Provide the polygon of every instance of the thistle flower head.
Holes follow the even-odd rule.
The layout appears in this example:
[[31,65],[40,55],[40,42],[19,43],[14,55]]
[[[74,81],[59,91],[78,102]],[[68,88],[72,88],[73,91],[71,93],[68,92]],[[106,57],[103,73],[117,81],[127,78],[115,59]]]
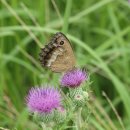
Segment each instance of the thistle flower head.
[[80,94],[76,94],[74,97],[73,102],[77,107],[80,106],[80,107],[85,105],[85,100],[84,96]]
[[63,106],[58,107],[55,111],[55,115],[54,118],[57,123],[59,123],[64,122],[64,121],[66,118],[67,111],[66,110]]
[[87,73],[84,71],[80,69],[74,69],[70,71],[69,71],[63,75],[63,77],[61,79],[61,85],[64,86],[68,87],[73,88],[79,87],[81,83],[85,81],[87,78]]
[[60,94],[57,89],[55,89],[50,87],[48,88],[32,88],[29,92],[28,97],[27,95],[26,100],[27,106],[31,112],[44,113],[49,113],[53,111],[53,109],[54,109],[60,106],[61,98]]
[[74,99],[78,101],[85,99],[84,98],[82,95],[78,94],[76,95],[75,95]]

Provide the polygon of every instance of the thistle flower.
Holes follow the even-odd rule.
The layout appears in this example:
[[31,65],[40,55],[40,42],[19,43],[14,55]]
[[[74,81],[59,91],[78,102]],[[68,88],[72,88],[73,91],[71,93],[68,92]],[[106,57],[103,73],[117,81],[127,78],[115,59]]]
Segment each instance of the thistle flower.
[[72,100],[75,106],[76,107],[80,107],[85,105],[89,98],[89,95],[87,91],[84,91],[81,87],[77,87],[79,88],[69,89],[69,93],[70,97]]
[[33,119],[36,121],[34,122],[39,122],[37,123],[41,122],[48,123],[49,121],[49,123],[53,122],[54,115],[54,111],[53,111],[49,113],[40,113],[40,114],[36,112],[34,112]]
[[54,118],[57,123],[59,123],[63,122],[66,118],[66,113],[67,113],[65,108],[62,106],[58,107],[55,111],[55,115]]
[[77,94],[83,95],[83,91],[81,87],[77,87],[79,88],[69,89],[69,94],[72,99],[76,96],[74,95],[79,95]]
[[61,96],[57,89],[55,89],[50,87],[48,88],[32,88],[29,92],[28,97],[27,95],[26,100],[27,106],[31,113],[32,112],[39,113],[39,114],[43,114],[46,113],[44,114],[50,113],[56,108],[60,106],[61,98]]
[[84,95],[79,94],[75,95],[75,96],[73,100],[73,101],[76,106],[80,106],[80,107],[84,105],[85,105],[85,100],[83,96]]
[[82,82],[83,83],[87,78],[87,73],[84,71],[80,69],[74,69],[70,71],[69,71],[63,75],[63,77],[61,79],[61,85],[64,86],[71,88],[75,88],[80,86]]

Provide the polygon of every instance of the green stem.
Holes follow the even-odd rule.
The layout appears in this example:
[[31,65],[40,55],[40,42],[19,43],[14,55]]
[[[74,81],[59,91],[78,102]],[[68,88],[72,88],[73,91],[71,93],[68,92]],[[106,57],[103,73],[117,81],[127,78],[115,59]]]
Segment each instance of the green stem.
[[81,107],[77,109],[79,110],[76,112],[76,122],[75,122],[78,130],[80,130],[82,126],[82,122],[81,119],[82,121],[81,114],[82,108]]

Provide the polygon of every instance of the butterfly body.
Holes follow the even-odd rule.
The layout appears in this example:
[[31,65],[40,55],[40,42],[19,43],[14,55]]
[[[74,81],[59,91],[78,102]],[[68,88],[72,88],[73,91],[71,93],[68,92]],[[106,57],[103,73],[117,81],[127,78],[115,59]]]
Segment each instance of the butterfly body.
[[40,58],[41,64],[45,67],[47,67],[51,69],[52,71],[57,72],[65,72],[71,70],[75,65],[75,58],[69,41],[63,33],[59,32],[58,34],[57,32],[51,40],[49,44],[48,44],[43,48],[42,49],[40,54]]

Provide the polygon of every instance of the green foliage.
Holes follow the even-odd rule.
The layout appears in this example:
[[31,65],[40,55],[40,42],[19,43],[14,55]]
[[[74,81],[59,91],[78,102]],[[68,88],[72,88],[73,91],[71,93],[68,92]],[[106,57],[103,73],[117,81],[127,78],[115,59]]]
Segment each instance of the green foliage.
[[[12,0],[8,1],[4,0],[0,0],[0,98],[0,130],[3,129],[32,130],[41,129],[33,122],[26,109],[25,101],[25,97],[30,87],[49,83],[56,86],[58,84],[59,74],[55,74],[42,68],[39,63],[38,58],[40,47],[46,44],[52,34],[59,31],[63,31],[71,41],[77,61],[77,66],[86,67],[90,74],[91,82],[91,88],[93,91],[94,99],[87,104],[91,111],[83,110],[83,117],[86,122],[82,126],[81,130],[130,130],[130,109],[129,111],[130,103],[130,79],[129,81],[130,73],[130,8],[130,4],[125,0],[64,0],[60,1],[56,0],[41,0],[37,1],[27,0]],[[58,130],[73,130],[77,129],[70,119],[72,113],[70,112],[67,121],[58,126]],[[79,124],[82,120],[78,119]],[[102,95],[102,91],[106,93]]]

